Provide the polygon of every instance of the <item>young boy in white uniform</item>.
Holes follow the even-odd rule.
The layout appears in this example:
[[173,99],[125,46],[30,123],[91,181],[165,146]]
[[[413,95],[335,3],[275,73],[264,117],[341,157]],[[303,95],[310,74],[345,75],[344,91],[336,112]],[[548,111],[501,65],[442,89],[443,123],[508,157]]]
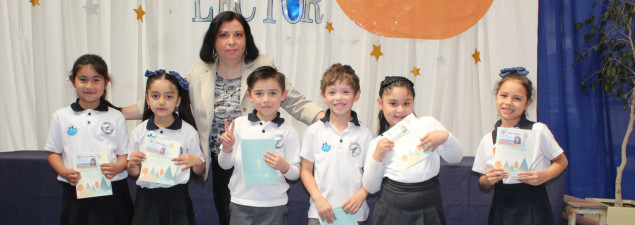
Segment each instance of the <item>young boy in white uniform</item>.
[[352,68],[348,65],[334,64],[324,73],[321,83],[321,92],[322,100],[329,106],[325,117],[307,128],[304,135],[301,152],[302,161],[301,172],[301,179],[311,197],[308,215],[309,219],[308,225],[319,225],[320,223],[318,219],[330,223],[337,219],[334,215],[334,208],[341,207],[345,213],[353,215],[359,224],[365,224],[370,210],[365,200],[368,193],[362,185],[362,171],[369,142],[373,137],[371,131],[359,123],[356,113],[352,109],[353,103],[357,101],[360,96],[359,79]]
[[[289,186],[284,179],[297,180],[299,176],[300,159],[299,154],[299,137],[290,123],[285,123],[278,110],[282,101],[286,98],[287,92],[285,88],[285,76],[272,67],[264,66],[253,71],[247,79],[248,92],[247,96],[254,106],[255,110],[246,116],[237,117],[230,125],[225,120],[225,131],[220,138],[222,144],[218,159],[220,167],[227,170],[235,166],[229,184],[231,197],[230,210],[230,225],[287,224],[287,192]],[[273,168],[280,171],[277,175],[277,184],[271,185],[244,185],[242,156],[243,152],[240,141],[246,139],[275,139],[275,151],[267,151],[263,158],[266,163]]]

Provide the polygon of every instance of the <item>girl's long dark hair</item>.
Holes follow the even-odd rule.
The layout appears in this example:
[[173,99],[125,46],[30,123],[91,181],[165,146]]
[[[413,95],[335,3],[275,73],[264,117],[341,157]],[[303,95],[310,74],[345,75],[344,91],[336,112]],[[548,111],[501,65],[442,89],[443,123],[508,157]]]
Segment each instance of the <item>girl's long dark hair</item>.
[[[414,84],[411,81],[404,77],[398,76],[388,76],[381,82],[379,92],[379,97],[383,99],[383,94],[391,91],[395,87],[405,87],[412,95],[414,99],[415,96]],[[378,114],[378,123],[379,121],[378,135],[380,135],[386,131],[391,127],[388,122],[384,116],[383,110],[380,110]]]
[[[148,95],[148,90],[150,86],[154,81],[159,80],[166,80],[168,81],[177,87],[178,95],[181,99],[176,111],[175,111],[180,118],[191,125],[196,129],[196,125],[194,119],[190,106],[189,92],[181,87],[177,78],[165,71],[164,73],[149,77],[147,80],[145,94]],[[144,109],[143,116],[142,120],[146,120],[150,118],[154,114],[149,107],[146,100],[144,104]]]
[[[100,56],[92,54],[85,54],[81,56],[74,62],[73,67],[69,76],[69,80],[73,81],[73,83],[78,71],[84,66],[90,66],[107,81],[111,81],[108,72],[108,67],[106,63]],[[104,92],[100,99],[103,102],[108,106],[120,111],[122,108],[116,106],[106,100],[107,92],[105,88]]]

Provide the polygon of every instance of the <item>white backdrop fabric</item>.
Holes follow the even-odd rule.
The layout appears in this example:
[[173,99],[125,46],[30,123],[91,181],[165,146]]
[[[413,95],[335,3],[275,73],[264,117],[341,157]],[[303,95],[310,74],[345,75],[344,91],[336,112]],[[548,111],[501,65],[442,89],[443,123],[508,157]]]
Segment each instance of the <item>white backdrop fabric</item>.
[[[322,73],[333,63],[349,64],[354,68],[361,81],[362,96],[354,107],[363,123],[376,132],[378,107],[376,102],[379,84],[385,76],[404,76],[414,81],[416,90],[415,113],[419,116],[434,116],[464,144],[466,156],[474,155],[481,137],[492,130],[494,122],[498,119],[494,103],[493,87],[499,79],[498,72],[503,67],[524,66],[530,71],[529,76],[536,89],[538,1],[508,0],[494,0],[488,12],[470,29],[456,36],[441,40],[389,38],[375,35],[359,27],[343,13],[335,0],[323,0],[317,3],[322,21],[316,24],[315,6],[309,10],[312,23],[300,22],[293,24],[286,21],[281,10],[281,0],[241,0],[243,13],[247,14],[256,9],[254,17],[249,23],[261,53],[273,56],[277,66],[306,97],[324,108],[319,92],[319,83]],[[83,54],[89,53],[101,55],[108,64],[112,78],[108,99],[117,106],[129,106],[144,98],[144,71],[159,69],[174,70],[186,75],[193,64],[199,61],[198,53],[209,22],[193,22],[196,1],[63,0],[57,1],[42,1],[35,8],[27,0],[17,1],[0,1],[0,68],[5,69],[1,74],[0,88],[2,103],[0,114],[0,142],[5,145],[0,151],[35,150],[43,148],[52,115],[57,109],[68,106],[77,97],[68,78],[74,60]],[[212,15],[217,15],[221,7],[219,1],[200,0],[201,12],[204,18],[213,5]],[[265,23],[268,3],[273,5],[271,14],[276,23]],[[377,60],[371,54],[374,45],[381,45],[382,56]],[[134,11],[140,4],[146,13],[141,22]],[[536,120],[535,106],[529,110],[529,119]],[[479,51],[480,62],[475,63],[472,53]],[[421,75],[415,77],[411,72],[415,67],[420,69]],[[324,27],[331,21],[334,29],[331,33]],[[295,120],[296,127],[302,132],[305,126]],[[130,129],[138,123],[129,122]]]

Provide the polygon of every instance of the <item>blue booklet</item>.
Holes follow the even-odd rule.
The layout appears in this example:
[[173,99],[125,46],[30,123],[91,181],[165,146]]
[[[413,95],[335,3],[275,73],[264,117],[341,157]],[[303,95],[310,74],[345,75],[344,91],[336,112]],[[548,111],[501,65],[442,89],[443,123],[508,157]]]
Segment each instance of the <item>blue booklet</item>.
[[505,128],[499,127],[497,130],[497,138],[495,146],[495,168],[502,168],[507,172],[509,177],[514,179],[519,176],[518,173],[524,171],[529,171],[533,170],[533,162],[534,152],[536,151],[535,140],[535,133],[533,130],[529,130],[512,128]]
[[246,139],[241,141],[242,160],[243,176],[245,185],[277,184],[277,171],[268,165],[264,160],[265,151],[271,151],[275,152],[275,143],[274,139]]
[[329,224],[325,221],[322,221],[322,220],[318,218],[319,222],[320,220],[321,225],[358,225],[357,221],[353,215],[347,214],[343,211],[342,207],[337,207],[332,210],[334,211],[336,220],[331,224]]

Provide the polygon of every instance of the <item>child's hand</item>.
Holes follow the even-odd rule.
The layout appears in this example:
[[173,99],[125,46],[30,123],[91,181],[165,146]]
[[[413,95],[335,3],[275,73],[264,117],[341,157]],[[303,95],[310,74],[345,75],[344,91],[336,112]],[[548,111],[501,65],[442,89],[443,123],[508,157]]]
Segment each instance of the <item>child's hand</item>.
[[485,175],[489,184],[492,185],[496,184],[498,182],[503,179],[508,177],[507,174],[507,172],[502,168],[491,168],[487,170]]
[[124,168],[122,168],[116,163],[103,163],[105,164],[101,164],[101,169],[102,173],[106,176],[107,179],[111,179],[121,172],[126,169],[124,164]]
[[229,127],[226,118],[224,122],[225,124],[225,132],[220,136],[220,140],[223,147],[222,151],[228,154],[232,152],[234,143],[235,142],[234,131],[233,121],[230,122]]
[[[531,171],[524,171],[518,173],[519,177],[517,179],[518,181],[535,186],[541,185],[547,181],[541,172]],[[527,175],[525,176],[520,176],[522,175]]]
[[141,166],[142,162],[145,160],[146,156],[144,152],[139,151],[135,151],[135,152],[130,153],[129,158],[129,164],[132,168],[136,168]]
[[362,205],[367,195],[360,191],[345,201],[342,206],[343,211],[348,214],[352,215],[356,213]]
[[177,165],[186,165],[180,170],[184,171],[195,166],[200,166],[204,163],[202,161],[199,157],[189,154],[184,154],[180,156],[171,160],[176,163],[174,164]]
[[446,142],[450,134],[446,131],[434,131],[427,134],[422,138],[420,139],[421,143],[416,147],[421,148],[423,147],[424,152],[428,150],[434,151],[437,147]]
[[375,151],[372,157],[374,161],[380,162],[382,161],[388,151],[392,151],[392,149],[394,146],[394,142],[386,138],[382,138],[384,139],[379,140],[376,147]]
[[288,172],[290,166],[288,162],[281,156],[277,154],[274,152],[268,150],[264,156],[264,160],[268,165],[277,170],[278,170],[284,174],[286,174],[286,172]]
[[335,219],[336,221],[336,218],[333,210],[331,206],[328,201],[324,198],[322,196],[322,198],[315,200],[316,208],[322,221],[326,221],[328,224],[332,224]]
[[81,174],[79,171],[72,169],[67,169],[62,173],[59,175],[61,176],[68,181],[71,186],[76,186],[78,182],[81,178]]

